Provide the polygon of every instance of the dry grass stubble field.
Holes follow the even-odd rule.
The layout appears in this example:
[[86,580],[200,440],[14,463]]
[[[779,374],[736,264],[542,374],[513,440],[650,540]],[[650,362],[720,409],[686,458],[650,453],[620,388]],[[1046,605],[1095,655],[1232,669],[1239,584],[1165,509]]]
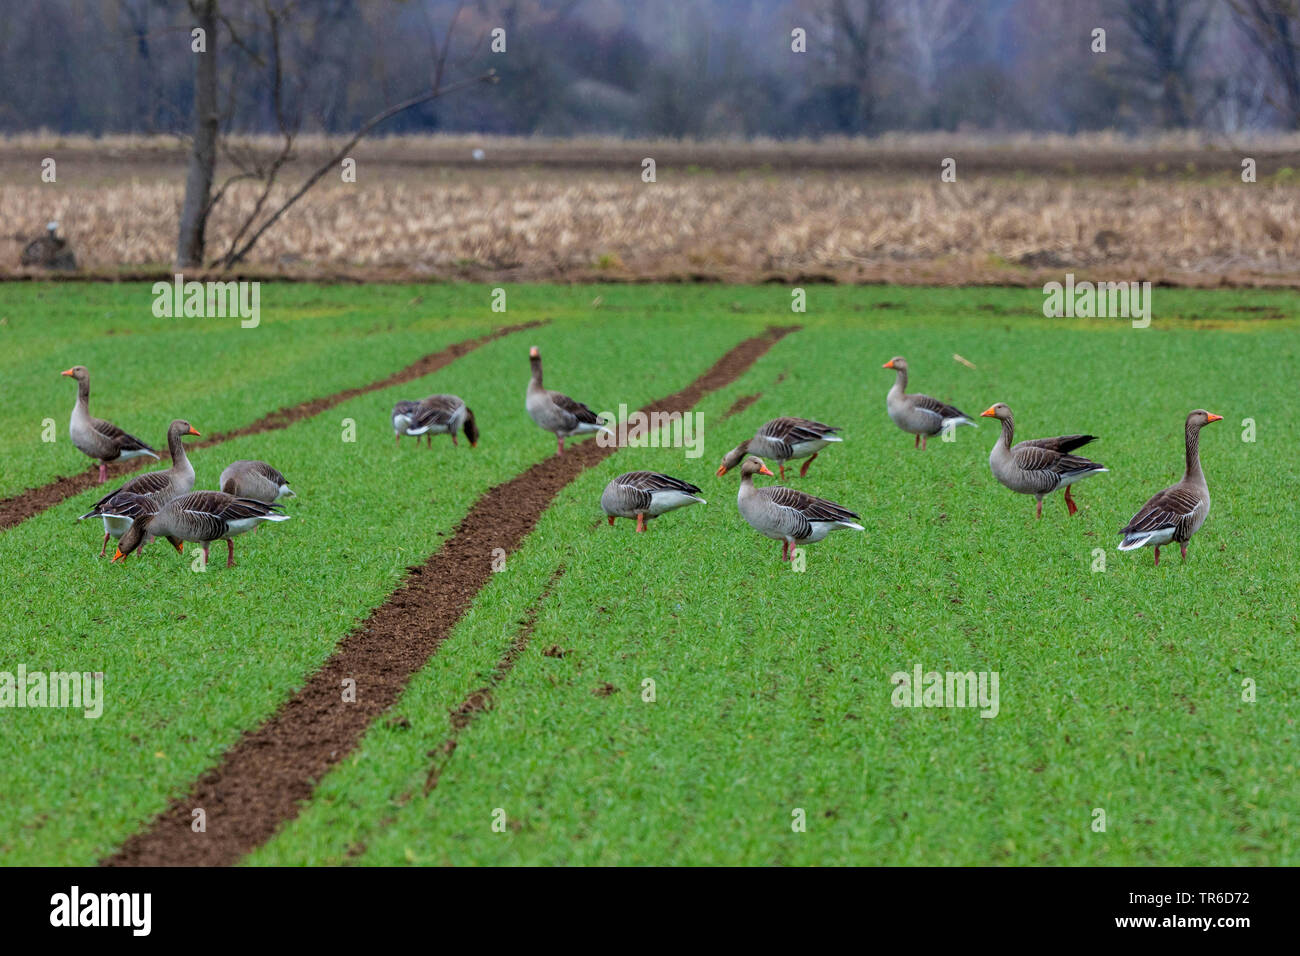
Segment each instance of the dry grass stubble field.
[[[1113,139],[999,141],[900,138],[870,143],[716,144],[421,137],[364,142],[356,149],[357,182],[330,175],[261,241],[243,272],[304,278],[631,281],[814,281],[1037,285],[1070,271],[1110,279],[1140,278],[1177,285],[1291,286],[1300,283],[1300,204],[1292,167],[1300,167],[1299,141],[1281,138],[1253,151],[1164,140],[1141,145]],[[184,147],[176,140],[119,137],[100,140],[29,136],[0,141],[0,278],[29,274],[17,265],[21,242],[55,218],[74,247],[83,275],[122,278],[169,274],[185,167]],[[213,214],[209,254],[220,252],[256,200],[258,184],[240,183]],[[306,138],[272,198],[284,198],[327,153],[324,140]],[[940,161],[948,155],[957,160],[957,182],[940,182]],[[42,183],[39,164],[47,156],[57,160],[57,183]],[[1259,182],[1241,182],[1242,156],[1257,159]],[[656,157],[657,182],[642,182],[641,160]],[[272,149],[265,139],[249,148]]]

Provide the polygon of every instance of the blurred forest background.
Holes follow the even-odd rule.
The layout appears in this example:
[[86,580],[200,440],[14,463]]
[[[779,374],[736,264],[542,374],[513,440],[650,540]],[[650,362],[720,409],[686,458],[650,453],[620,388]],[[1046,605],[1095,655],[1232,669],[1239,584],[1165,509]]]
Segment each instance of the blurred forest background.
[[[496,68],[502,82],[428,103],[393,118],[384,133],[455,132],[559,136],[810,138],[900,131],[1077,132],[1105,129],[1131,133],[1190,128],[1231,135],[1300,126],[1300,2],[1291,0],[571,0],[221,0],[222,126],[227,133],[275,133],[279,108],[301,132],[344,132],[427,83],[448,25],[460,9],[446,65],[451,78]],[[195,16],[183,0],[0,0],[0,133],[40,130],[82,134],[188,132],[192,123],[194,64],[189,39]],[[267,10],[274,10],[282,36],[279,61],[271,57]],[[507,52],[492,54],[489,33],[505,27]],[[806,30],[807,53],[792,53],[791,30]],[[1106,53],[1092,52],[1094,28],[1106,29]],[[276,71],[285,79],[277,102]]]

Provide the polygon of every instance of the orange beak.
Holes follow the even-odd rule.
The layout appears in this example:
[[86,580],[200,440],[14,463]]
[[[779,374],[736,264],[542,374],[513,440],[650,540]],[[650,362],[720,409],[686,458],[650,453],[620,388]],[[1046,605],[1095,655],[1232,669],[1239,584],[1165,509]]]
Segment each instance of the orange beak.
[[530,358],[535,358],[539,357],[539,349],[536,347],[530,347]]
[[765,475],[770,476],[774,476],[774,473],[769,470],[764,464],[760,469],[759,473]]
[[1224,417],[1219,415],[1210,413],[1207,417],[1207,422],[1213,422],[1221,420]]
[[115,553],[112,559],[112,564],[125,557],[119,548],[115,548]]
[[890,369],[894,368],[893,359],[883,364],[881,368]]
[[723,476],[728,471],[727,466],[724,465],[720,465],[716,473],[717,476]]
[[201,437],[201,433],[200,433],[191,426],[189,430],[188,434]]
[[62,371],[60,374],[64,376],[73,376],[73,371],[70,367],[69,369]]
[[183,554],[183,542],[178,542],[173,545],[179,554]]
[[471,442],[471,448],[476,448],[477,444],[477,442]]
[[995,413],[995,407],[991,406],[991,407],[987,409],[981,413],[981,417],[994,417]]

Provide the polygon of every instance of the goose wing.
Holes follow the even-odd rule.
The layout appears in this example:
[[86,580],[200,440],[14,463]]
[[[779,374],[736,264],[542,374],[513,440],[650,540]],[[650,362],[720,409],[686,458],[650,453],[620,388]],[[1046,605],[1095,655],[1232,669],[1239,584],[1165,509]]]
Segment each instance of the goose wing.
[[154,451],[152,448],[134,436],[127,433],[113,423],[100,419],[91,417],[90,426],[95,433],[116,446],[122,451]]
[[1098,436],[1082,434],[1029,440],[1018,443],[1021,445],[1038,447],[1062,453],[1067,453],[1096,440]]
[[592,424],[599,424],[596,414],[585,404],[577,401],[562,393],[548,390],[547,394],[553,404],[574,417],[578,422]]
[[1124,534],[1153,532],[1169,528],[1177,529],[1182,524],[1192,519],[1194,514],[1203,502],[1201,495],[1192,489],[1176,485],[1160,492],[1151,498],[1119,533]]

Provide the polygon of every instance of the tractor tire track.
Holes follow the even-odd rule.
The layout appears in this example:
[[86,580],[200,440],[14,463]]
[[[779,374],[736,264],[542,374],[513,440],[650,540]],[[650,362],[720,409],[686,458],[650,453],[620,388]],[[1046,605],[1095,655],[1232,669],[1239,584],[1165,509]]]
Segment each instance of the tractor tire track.
[[[175,801],[102,863],[106,865],[168,866],[231,865],[273,836],[278,826],[294,818],[321,778],[355,748],[368,726],[395,702],[413,675],[423,668],[490,579],[493,549],[515,552],[559,492],[585,471],[615,452],[591,439],[535,465],[480,496],[443,546],[421,565],[366,620],[344,638],[329,659],[265,724],[247,733],[189,788],[188,795]],[[686,412],[706,394],[734,382],[778,341],[798,327],[774,327],[735,346],[685,389],[642,408],[644,413]],[[203,834],[191,831],[192,809],[204,809],[208,828]],[[342,703],[341,688],[346,680],[355,680],[356,702]]]
[[[360,395],[418,379],[442,368],[485,344],[510,334],[543,325],[550,320],[536,320],[502,327],[481,336],[453,344],[437,352],[426,355],[410,365],[381,380],[279,409],[249,424],[187,445],[187,449],[205,449],[244,436],[283,429],[301,420],[312,417]],[[0,530],[10,528],[96,485],[99,469],[92,467],[84,472],[59,478],[46,484],[0,500]],[[109,487],[119,483],[129,474],[150,465],[157,467],[161,463],[148,459],[133,459],[119,465],[110,465]],[[163,463],[170,457],[164,448],[159,453]]]

